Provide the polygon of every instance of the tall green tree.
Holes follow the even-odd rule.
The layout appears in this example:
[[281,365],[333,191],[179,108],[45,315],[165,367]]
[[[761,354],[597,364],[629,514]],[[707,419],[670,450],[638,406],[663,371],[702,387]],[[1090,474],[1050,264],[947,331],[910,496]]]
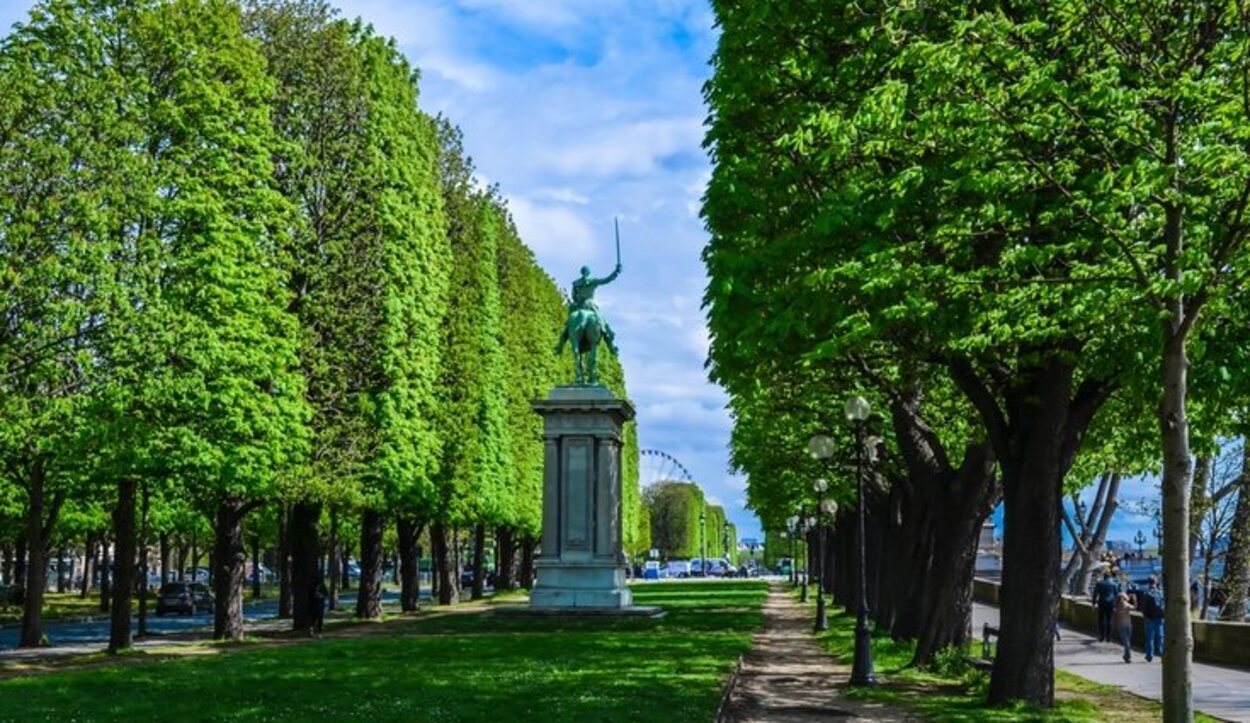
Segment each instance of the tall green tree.
[[100,195],[101,238],[109,243],[110,281],[117,289],[100,317],[105,321],[91,353],[104,372],[93,394],[91,440],[103,472],[116,480],[118,495],[113,515],[116,566],[110,651],[126,648],[130,641],[129,612],[137,544],[136,499],[141,480],[175,476],[200,505],[217,511],[216,637],[241,637],[242,519],[302,451],[304,413],[286,302],[274,253],[276,232],[268,223],[282,211],[279,197],[269,187],[272,138],[268,114],[269,85],[263,59],[242,35],[238,7],[224,1],[180,0],[175,2],[117,3],[56,2],[30,31],[58,44],[50,52],[83,61],[85,75],[113,82],[107,115],[84,128],[99,137],[108,154],[94,159],[102,173],[91,189]]
[[385,251],[370,230],[378,210],[372,202],[378,186],[368,151],[377,138],[368,132],[371,110],[364,50],[367,34],[361,27],[336,17],[335,10],[320,0],[257,0],[245,6],[248,34],[259,41],[276,84],[271,116],[278,142],[275,169],[276,184],[292,207],[289,232],[280,253],[286,266],[291,310],[300,321],[300,359],[311,410],[312,451],[306,469],[282,495],[291,506],[287,536],[290,550],[293,627],[306,631],[313,622],[313,592],[320,579],[320,523],[325,502],[338,507],[354,507],[359,500],[361,478],[373,461],[380,431],[365,399],[379,379],[381,303],[379,272]]
[[105,305],[113,287],[109,280],[106,217],[99,207],[111,198],[105,189],[111,181],[107,142],[99,132],[114,120],[109,100],[119,88],[118,78],[104,78],[97,72],[102,52],[89,24],[76,17],[72,3],[55,3],[33,9],[29,21],[19,26],[0,44],[0,70],[6,80],[0,92],[0,204],[0,369],[0,460],[5,480],[19,489],[25,500],[23,534],[25,598],[20,645],[39,645],[42,638],[41,614],[47,556],[62,506],[82,476],[70,469],[81,461],[82,413],[97,369],[90,345],[103,326]]
[[[497,260],[498,238],[507,231],[492,202],[493,191],[476,188],[471,159],[464,152],[461,132],[445,118],[439,118],[440,174],[447,220],[447,240],[454,256],[449,300],[444,325],[445,342],[439,402],[442,457],[430,539],[439,572],[439,594],[442,605],[456,602],[459,592],[448,532],[452,527],[477,526],[502,519],[512,464],[506,391],[507,369],[502,325]],[[475,574],[475,594],[479,591],[482,574]]]
[[368,244],[370,263],[354,266],[354,272],[366,276],[376,290],[367,307],[374,329],[369,341],[377,351],[358,371],[362,406],[376,431],[376,441],[363,475],[360,537],[361,578],[356,615],[366,619],[380,616],[382,541],[386,510],[425,511],[434,507],[441,449],[437,387],[443,367],[443,325],[448,297],[452,258],[439,184],[439,143],[432,120],[417,108],[417,75],[391,41],[381,39],[362,27],[359,45],[366,71],[368,106],[366,133],[368,141],[366,173],[377,181],[362,202],[370,212],[357,243]]
[[505,483],[511,488],[511,501],[496,533],[501,555],[499,563],[499,587],[506,589],[512,585],[516,549],[527,540],[536,540],[541,531],[544,461],[543,422],[532,408],[533,401],[542,398],[561,381],[564,357],[551,354],[559,331],[557,318],[565,305],[555,283],[539,266],[531,250],[524,244],[504,208],[497,208],[503,229],[496,250],[501,307],[509,311],[502,332],[505,355],[508,431],[512,478]]

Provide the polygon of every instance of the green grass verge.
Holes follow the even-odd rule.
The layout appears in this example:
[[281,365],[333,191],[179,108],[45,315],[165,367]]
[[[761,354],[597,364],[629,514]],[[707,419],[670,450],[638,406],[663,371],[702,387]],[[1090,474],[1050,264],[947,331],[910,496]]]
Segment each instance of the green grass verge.
[[[1161,707],[1155,702],[1133,695],[1113,686],[1099,684],[1063,671],[1056,671],[1056,706],[1048,711],[1021,704],[1008,707],[987,707],[984,702],[989,680],[988,674],[970,667],[962,655],[955,651],[943,656],[931,671],[907,667],[914,653],[914,644],[892,640],[887,634],[874,633],[872,646],[875,668],[882,685],[870,689],[853,689],[848,692],[849,697],[878,701],[908,708],[937,723],[1115,723],[1155,722],[1161,719]],[[834,657],[848,664],[853,659],[855,617],[838,608],[829,607],[829,631],[820,635],[821,640]],[[1218,723],[1216,719],[1198,713],[1195,720],[1207,723]]]
[[746,581],[719,583],[666,583],[635,586],[636,604],[664,606],[666,619],[560,619],[506,617],[484,611],[449,615],[428,614],[361,629],[361,634],[296,644],[237,648],[218,654],[172,659],[125,662],[0,681],[0,721],[126,720],[313,721],[538,721],[545,722],[710,720],[714,716],[727,675],[763,621],[764,583]]

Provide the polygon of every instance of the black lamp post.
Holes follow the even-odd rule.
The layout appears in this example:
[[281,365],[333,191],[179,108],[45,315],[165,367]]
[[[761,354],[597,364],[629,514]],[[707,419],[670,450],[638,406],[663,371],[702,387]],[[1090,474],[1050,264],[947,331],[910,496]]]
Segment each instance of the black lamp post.
[[1147,539],[1143,531],[1139,530],[1135,533],[1134,542],[1139,546],[1139,559],[1144,559],[1144,544]]
[[789,559],[791,560],[790,573],[790,582],[792,587],[797,585],[796,567],[794,558],[795,554],[795,544],[794,535],[792,534],[793,526],[789,519],[786,520],[787,528],[781,533],[785,537],[789,539]]
[[876,684],[871,647],[871,634],[868,623],[869,607],[867,595],[865,533],[866,519],[865,511],[864,484],[865,423],[871,410],[868,402],[859,395],[847,400],[844,411],[847,418],[855,426],[856,442],[856,476],[858,516],[857,535],[857,570],[856,581],[858,602],[853,667],[850,682],[852,686],[871,686]]
[[797,555],[798,555],[799,519],[797,516],[791,516],[787,521],[791,542],[791,559],[792,581],[792,587],[797,587],[800,580]]
[[802,547],[800,552],[803,556],[803,567],[801,575],[801,586],[800,603],[806,603],[808,599],[808,588],[810,576],[810,571],[808,568],[808,541],[805,532],[809,529],[806,524],[807,520],[801,516],[794,517],[797,521],[797,535],[802,543]]
[[[814,628],[817,632],[827,630],[828,625],[823,590],[826,585],[825,543],[824,538],[825,522],[822,518],[826,511],[826,500],[824,496],[828,488],[827,479],[819,478],[813,486],[817,496],[817,523],[818,527],[817,554],[818,585],[816,618]],[[812,456],[827,467],[834,452],[834,440],[828,435],[819,434],[810,438],[808,448]]]
[[706,503],[700,513],[699,519],[700,525],[702,557],[700,567],[700,577],[707,577],[707,562],[706,517]]

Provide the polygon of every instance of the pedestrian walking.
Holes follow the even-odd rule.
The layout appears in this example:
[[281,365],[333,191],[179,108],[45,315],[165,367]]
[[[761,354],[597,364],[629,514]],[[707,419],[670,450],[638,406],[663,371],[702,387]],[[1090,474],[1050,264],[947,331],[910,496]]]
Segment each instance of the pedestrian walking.
[[329,595],[323,580],[317,580],[314,584],[312,595],[312,611],[313,618],[311,632],[314,636],[319,636],[323,630],[324,618],[326,608]]
[[1163,652],[1165,605],[1163,593],[1155,576],[1151,575],[1148,579],[1147,587],[1138,594],[1138,607],[1144,618],[1145,640],[1144,648],[1146,661],[1150,663],[1155,656],[1162,657]]
[[1092,601],[1097,608],[1098,630],[1099,642],[1109,642],[1113,640],[1111,619],[1120,589],[1110,569],[1103,572],[1103,578],[1095,585],[1092,596]]
[[1123,659],[1126,664],[1131,662],[1132,611],[1135,609],[1126,593],[1118,593],[1112,617],[1112,624],[1117,633],[1123,649]]

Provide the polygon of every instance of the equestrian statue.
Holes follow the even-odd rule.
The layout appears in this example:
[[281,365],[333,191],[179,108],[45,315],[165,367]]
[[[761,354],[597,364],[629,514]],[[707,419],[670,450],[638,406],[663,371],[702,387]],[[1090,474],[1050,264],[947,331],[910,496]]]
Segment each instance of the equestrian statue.
[[589,266],[580,267],[580,276],[572,285],[567,319],[555,351],[557,355],[562,353],[566,341],[571,345],[574,360],[575,384],[599,385],[597,370],[597,353],[600,342],[606,342],[607,347],[614,355],[618,354],[614,333],[602,316],[594,300],[595,289],[616,279],[621,272],[619,223],[616,228],[616,245],[617,261],[614,271],[606,277],[600,279],[592,278]]

